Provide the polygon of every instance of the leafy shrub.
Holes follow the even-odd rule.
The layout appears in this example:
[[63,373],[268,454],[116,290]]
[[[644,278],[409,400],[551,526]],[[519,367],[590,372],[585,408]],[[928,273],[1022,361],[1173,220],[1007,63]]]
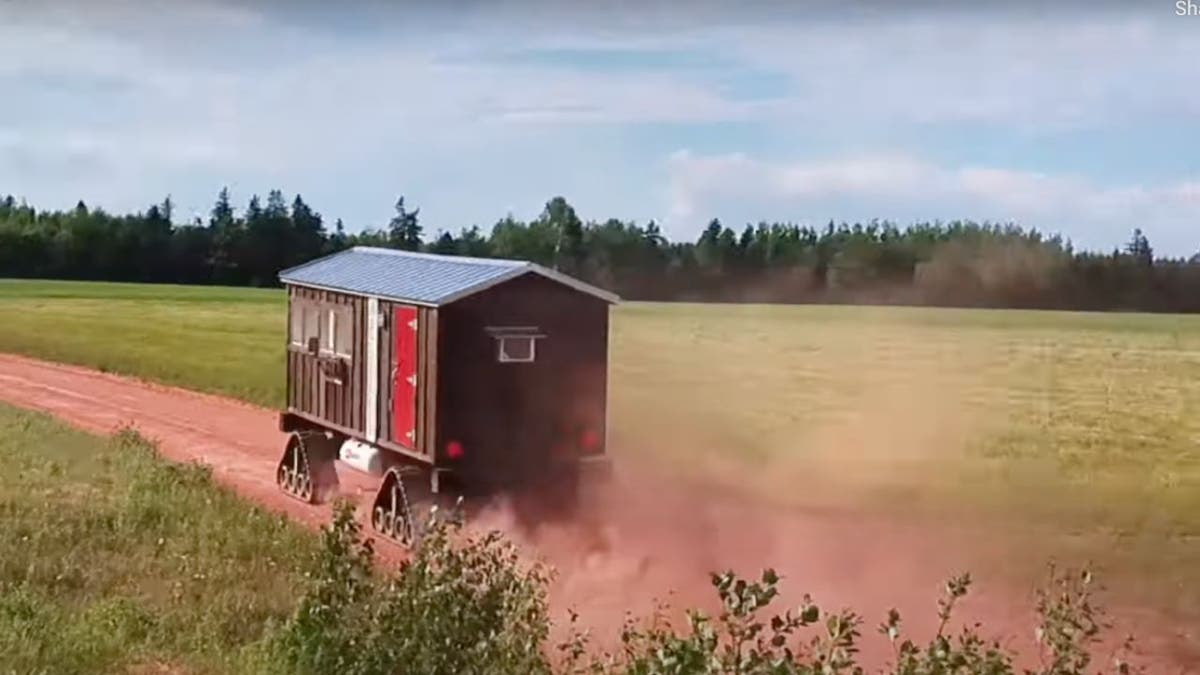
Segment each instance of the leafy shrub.
[[[586,632],[574,627],[580,617],[572,612],[569,638],[557,646],[557,660],[548,655],[547,572],[540,567],[523,568],[514,549],[497,532],[460,542],[454,522],[433,522],[419,552],[392,574],[373,575],[371,543],[362,541],[351,509],[343,504],[324,534],[324,547],[299,609],[276,641],[277,653],[288,673],[540,673],[662,675],[707,674],[768,675],[857,675],[865,671],[858,658],[863,620],[852,611],[827,614],[806,595],[799,607],[768,616],[764,613],[779,596],[779,575],[769,568],[754,582],[728,571],[711,577],[723,609],[714,617],[688,610],[683,630],[673,629],[662,611],[624,626],[620,652],[595,654]],[[1104,625],[1091,597],[1092,576],[1088,571],[1059,573],[1052,568],[1048,587],[1039,594],[1037,637],[1044,651],[1040,669],[1018,672],[1013,653],[979,636],[979,626],[965,626],[955,635],[948,630],[955,606],[966,595],[972,582],[969,574],[949,580],[939,605],[940,626],[924,646],[901,635],[901,614],[892,609],[877,630],[891,644],[893,657],[887,671],[895,675],[1084,675],[1092,664],[1091,655]],[[1134,672],[1129,663],[1114,659],[1112,673]]]
[[495,532],[478,539],[457,540],[458,529],[452,522],[432,521],[417,553],[392,574],[372,575],[373,552],[369,541],[362,541],[352,508],[343,504],[336,507],[335,520],[324,532],[324,544],[308,588],[294,615],[276,641],[277,652],[288,673],[329,673],[362,674],[402,672],[431,673],[547,673],[551,670],[543,652],[550,625],[546,601],[547,573],[539,566],[522,568],[516,550]]
[[[687,629],[681,633],[669,628],[659,613],[642,625],[628,622],[622,634],[623,652],[589,658],[584,634],[577,632],[562,646],[570,673],[688,674],[805,675],[859,674],[865,671],[857,659],[862,619],[850,610],[826,615],[807,595],[798,609],[764,618],[760,614],[778,595],[778,575],[768,568],[755,583],[728,572],[711,577],[724,608],[715,620],[698,611],[687,612]],[[899,613],[893,609],[878,630],[891,643],[894,657],[888,671],[896,675],[1016,675],[1015,654],[979,637],[978,626],[965,627],[954,637],[946,632],[956,603],[966,595],[972,580],[966,575],[949,580],[939,606],[940,625],[935,635],[924,647],[901,637]],[[1083,675],[1091,664],[1090,655],[1103,626],[1091,599],[1092,575],[1088,572],[1056,574],[1052,569],[1050,589],[1041,591],[1038,609],[1041,618],[1036,634],[1044,649],[1042,667],[1025,675]],[[1114,659],[1112,673],[1130,673],[1135,671],[1126,661]],[[806,640],[799,635],[804,629],[816,629]]]

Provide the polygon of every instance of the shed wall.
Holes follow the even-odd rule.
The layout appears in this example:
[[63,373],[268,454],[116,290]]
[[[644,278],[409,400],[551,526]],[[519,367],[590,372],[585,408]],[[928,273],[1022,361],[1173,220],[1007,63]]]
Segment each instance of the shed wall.
[[[367,297],[296,286],[288,286],[287,405],[289,411],[357,439],[366,440],[367,369]],[[430,307],[417,307],[418,328],[416,412],[417,416],[415,440],[397,439],[393,431],[393,397],[395,393],[396,358],[395,310],[404,304],[379,300],[380,324],[378,342],[378,395],[376,406],[379,445],[398,451],[410,457],[428,460],[435,442],[433,433],[436,405],[438,310]],[[328,326],[326,313],[332,308],[342,310],[349,319],[349,342],[352,346],[348,357],[338,357],[347,363],[348,378],[340,384],[321,371],[320,358],[309,353],[304,344],[296,342],[295,328],[303,323],[303,312],[318,312],[318,336],[324,351]]]
[[[564,436],[584,427],[593,430],[603,448],[606,416],[609,303],[537,275],[525,275],[441,308],[438,373],[437,451],[440,464],[445,443],[456,439],[466,447],[465,461],[458,462],[458,471],[474,482],[523,480],[522,475],[538,474],[553,452],[578,439]],[[534,363],[502,363],[497,358],[497,341],[487,332],[488,327],[536,326],[546,337],[537,341]]]
[[[366,299],[358,296],[293,286],[288,288],[287,403],[289,410],[326,423],[345,433],[361,434],[365,432],[364,403],[366,356]],[[334,355],[325,353],[329,331],[328,312],[332,309],[340,312],[337,322],[347,321],[349,325],[342,329],[349,346],[348,354]],[[316,328],[320,341],[322,355],[314,355],[308,351],[303,339],[311,336],[312,322],[302,318],[307,311],[317,314]],[[335,359],[344,363],[346,377],[340,380],[328,374],[322,367],[322,361]],[[347,352],[342,345],[334,345],[339,352]],[[307,329],[298,335],[297,328]]]

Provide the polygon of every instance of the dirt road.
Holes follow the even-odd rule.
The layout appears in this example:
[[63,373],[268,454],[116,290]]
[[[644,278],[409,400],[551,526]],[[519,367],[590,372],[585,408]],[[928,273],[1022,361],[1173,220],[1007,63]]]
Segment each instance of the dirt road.
[[[573,606],[602,633],[617,628],[627,611],[642,613],[672,590],[676,605],[702,604],[712,598],[707,572],[728,568],[756,576],[760,565],[773,565],[784,577],[789,604],[799,592],[810,592],[830,609],[849,605],[863,614],[866,641],[879,644],[872,631],[889,607],[900,607],[918,639],[935,622],[933,602],[943,580],[982,559],[1018,555],[984,533],[973,536],[930,530],[927,523],[906,523],[854,514],[783,512],[746,494],[723,494],[634,471],[607,501],[605,514],[611,528],[612,550],[600,555],[584,546],[578,533],[559,529],[521,536],[559,570],[551,598],[558,607]],[[235,401],[78,368],[0,354],[0,401],[50,413],[84,430],[108,434],[127,424],[158,443],[161,454],[174,461],[209,464],[217,481],[257,503],[313,526],[328,522],[329,507],[304,505],[280,493],[272,478],[285,437],[277,428],[275,412]],[[1011,646],[1025,649],[1032,624],[1028,606],[1012,602],[1027,595],[985,585],[965,606],[964,620],[981,619],[994,632],[1019,636]],[[1133,613],[1147,656],[1174,666],[1157,672],[1200,672],[1195,627],[1155,629],[1153,616],[1141,612]],[[340,470],[341,490],[352,495],[370,494],[373,480]],[[484,523],[504,527],[506,514],[499,511],[484,516]],[[403,555],[381,544],[379,551],[389,557]]]

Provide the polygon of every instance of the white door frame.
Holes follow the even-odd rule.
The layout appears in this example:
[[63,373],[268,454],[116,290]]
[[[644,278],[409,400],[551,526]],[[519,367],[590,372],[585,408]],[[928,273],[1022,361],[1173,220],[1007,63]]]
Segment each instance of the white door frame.
[[378,298],[370,297],[367,301],[367,332],[366,336],[367,352],[365,406],[365,430],[367,440],[373,443],[377,441],[378,435],[379,354],[379,337],[381,325]]

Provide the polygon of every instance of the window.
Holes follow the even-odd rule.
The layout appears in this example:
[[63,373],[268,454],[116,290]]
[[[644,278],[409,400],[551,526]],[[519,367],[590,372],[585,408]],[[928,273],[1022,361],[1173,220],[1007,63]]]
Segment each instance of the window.
[[305,305],[302,309],[303,313],[304,329],[303,335],[304,337],[303,345],[307,350],[309,341],[320,336],[319,317],[319,311],[317,307],[310,305]]
[[289,331],[289,342],[292,346],[308,352],[310,340],[316,340],[318,353],[329,356],[333,355],[349,358],[353,353],[353,314],[349,306],[306,301],[294,303],[291,309]]
[[536,351],[534,338],[525,336],[507,336],[499,338],[499,349],[498,358],[500,362],[531,362],[535,360]]
[[346,357],[351,357],[353,353],[353,315],[348,308],[342,308],[338,314],[338,320],[336,334],[336,353]]
[[290,314],[289,343],[304,350],[308,349],[309,338],[320,338],[319,325],[319,315],[318,309],[310,303],[301,301],[293,303]]
[[546,337],[535,327],[491,327],[487,329],[495,341],[497,349],[496,354],[497,361],[503,363],[530,363],[536,361],[536,346],[537,340]]
[[350,357],[352,353],[352,334],[351,315],[347,307],[341,306],[327,308],[324,313],[325,321],[322,327],[323,331],[322,350],[329,354]]
[[292,304],[290,311],[289,340],[290,344],[303,347],[304,343],[304,309],[303,305],[297,304]]

